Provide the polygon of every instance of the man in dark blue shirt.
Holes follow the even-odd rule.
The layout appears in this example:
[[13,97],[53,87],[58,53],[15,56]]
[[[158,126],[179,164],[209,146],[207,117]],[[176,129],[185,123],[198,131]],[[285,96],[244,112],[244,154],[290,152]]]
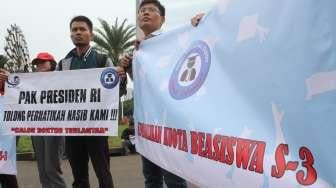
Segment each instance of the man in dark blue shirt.
[[[99,182],[99,188],[113,188],[113,182],[110,170],[110,163],[108,141],[108,136],[70,136],[66,138],[66,151],[70,164],[74,178],[73,187],[76,188],[89,188],[90,186],[89,182],[88,165],[89,158],[90,158]],[[93,36],[92,29],[92,22],[86,16],[76,16],[71,20],[70,25],[71,38],[75,48],[69,52],[65,58],[59,62],[58,70],[69,70],[82,69],[97,68],[111,66],[112,62],[104,55],[98,53],[95,49],[90,46],[90,42]],[[119,69],[120,83],[120,95],[124,95],[126,92],[126,74]]]

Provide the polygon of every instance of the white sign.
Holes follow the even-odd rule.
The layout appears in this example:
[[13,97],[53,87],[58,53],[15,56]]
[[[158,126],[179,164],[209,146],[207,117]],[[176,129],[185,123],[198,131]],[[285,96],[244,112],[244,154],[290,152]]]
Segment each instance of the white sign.
[[118,117],[119,95],[119,77],[117,71],[112,68],[103,68],[101,69],[86,69],[55,72],[23,73],[10,75],[8,83],[6,85],[3,121],[5,127],[9,127],[14,135],[69,135],[73,136],[84,135],[108,135],[115,136],[118,132]]
[[336,67],[335,54],[336,22],[331,18],[336,16],[336,0],[320,1],[318,7],[314,1],[288,1],[281,3],[276,0],[262,1],[256,0],[244,1],[220,0],[213,10],[203,17],[201,23],[195,28],[191,26],[177,29],[143,41],[134,55],[133,66],[134,90],[135,140],[137,152],[161,167],[203,188],[295,188],[299,187],[320,188],[336,188],[336,149],[335,145],[336,119]]
[[[0,174],[17,174],[16,163],[16,145],[15,136],[13,136],[9,135],[9,130],[2,127],[0,127]],[[2,117],[3,111],[2,112],[3,104],[3,96],[0,96],[0,117]],[[4,125],[1,119],[0,121],[0,125]]]

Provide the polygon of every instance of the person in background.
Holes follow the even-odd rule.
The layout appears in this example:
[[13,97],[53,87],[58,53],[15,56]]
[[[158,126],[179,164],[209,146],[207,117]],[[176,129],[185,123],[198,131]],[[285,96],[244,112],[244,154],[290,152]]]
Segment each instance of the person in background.
[[[65,182],[62,176],[61,164],[61,160],[63,155],[64,137],[62,136],[32,136],[32,142],[35,153],[39,175],[40,182],[43,188],[66,188]],[[36,72],[43,72],[54,71],[56,67],[56,62],[53,56],[47,52],[43,52],[36,55],[38,56],[32,61],[32,65],[36,66]]]
[[135,153],[136,152],[134,140],[135,132],[134,125],[134,121],[132,117],[129,121],[129,128],[124,129],[121,135],[122,143],[122,147],[124,151],[124,154],[127,155],[131,153]]

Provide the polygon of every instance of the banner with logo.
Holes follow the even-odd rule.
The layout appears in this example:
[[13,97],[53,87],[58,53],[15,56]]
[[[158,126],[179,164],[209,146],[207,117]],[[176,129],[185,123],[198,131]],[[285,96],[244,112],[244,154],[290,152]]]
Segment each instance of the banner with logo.
[[73,136],[84,135],[107,135],[116,136],[118,133],[118,116],[119,94],[119,77],[117,71],[112,68],[106,68],[102,69],[88,69],[65,71],[48,72],[13,74],[10,75],[8,83],[6,83],[3,121],[3,126],[10,129],[13,134],[20,135],[69,135]]
[[[15,136],[11,136],[10,134],[10,130],[6,129],[1,126],[0,131],[0,174],[15,174],[17,173],[16,166],[16,145]],[[0,96],[0,117],[2,117],[3,111],[3,96]],[[2,126],[3,122],[1,118],[0,123]]]
[[334,159],[336,152],[334,135],[336,131],[336,47],[335,43],[336,35],[336,1],[324,0],[318,2],[311,0],[272,0],[264,1],[254,0],[248,1],[220,0],[213,10],[207,14],[197,28],[189,26],[148,39],[142,43],[136,54],[133,65],[135,94],[136,142],[137,150],[147,158],[164,168],[188,180],[201,187],[217,188],[224,187],[274,188],[295,187],[317,187],[321,188],[336,187],[336,163]]

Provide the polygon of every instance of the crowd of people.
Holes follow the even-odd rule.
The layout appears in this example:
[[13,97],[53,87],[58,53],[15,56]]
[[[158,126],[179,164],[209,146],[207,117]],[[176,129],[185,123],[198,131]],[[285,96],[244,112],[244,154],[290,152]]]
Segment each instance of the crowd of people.
[[[61,162],[64,151],[66,152],[72,171],[74,181],[72,185],[73,188],[90,188],[89,180],[88,163],[90,158],[99,183],[99,188],[114,188],[112,176],[110,169],[110,160],[108,142],[108,136],[32,136],[32,142],[36,157],[40,183],[43,188],[63,188],[67,187],[62,176]],[[107,67],[113,66],[111,60],[105,55],[100,53],[89,44],[93,37],[93,25],[90,19],[85,16],[76,16],[69,22],[70,34],[74,47],[65,57],[57,63],[53,56],[49,53],[45,52],[40,52],[32,62],[38,72],[71,70]],[[144,39],[138,39],[135,45],[135,49],[138,49],[139,43],[143,40],[160,35],[162,26],[165,21],[165,7],[157,0],[143,0],[140,4],[137,15],[137,19],[140,27],[144,34]],[[183,188],[187,187],[187,183],[183,178],[179,177],[160,167],[144,157],[142,157],[143,174],[145,179],[145,188],[163,188],[163,182],[167,183],[168,188]],[[127,54],[122,57],[120,66],[116,67],[120,78],[120,95],[126,94],[127,74],[132,78],[132,54]],[[121,136],[125,153],[135,153],[135,148],[133,140],[135,135],[132,119],[130,122],[130,128],[126,129]],[[0,174],[0,183],[3,188],[18,188],[17,180],[15,175]],[[4,95],[4,84],[10,73],[1,68],[0,73],[0,81],[1,91]],[[196,26],[204,14],[200,14],[191,19],[192,25]]]

